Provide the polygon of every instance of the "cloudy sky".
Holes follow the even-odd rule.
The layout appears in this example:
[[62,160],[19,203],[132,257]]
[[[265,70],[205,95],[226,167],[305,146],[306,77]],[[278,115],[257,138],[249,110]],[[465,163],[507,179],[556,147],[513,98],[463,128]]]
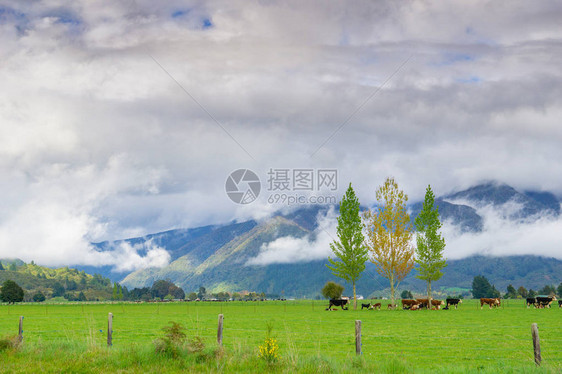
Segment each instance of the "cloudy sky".
[[[557,1],[354,1],[166,1],[48,1],[0,0],[0,257],[18,257],[50,265],[74,263],[117,264],[136,250],[129,248],[111,256],[93,253],[88,242],[136,236],[168,229],[266,216],[281,206],[267,203],[266,182],[257,201],[243,206],[231,202],[225,192],[225,180],[234,169],[251,168],[264,183],[269,169],[338,169],[338,200],[347,184],[352,181],[363,204],[375,202],[374,190],[391,174],[414,201],[421,198],[428,183],[439,195],[473,185],[484,180],[499,180],[520,189],[549,190],[562,197],[562,125],[562,72],[559,67],[562,54],[562,4]],[[161,248],[153,248],[152,256],[161,262]],[[138,264],[151,263],[150,258],[135,258]]]

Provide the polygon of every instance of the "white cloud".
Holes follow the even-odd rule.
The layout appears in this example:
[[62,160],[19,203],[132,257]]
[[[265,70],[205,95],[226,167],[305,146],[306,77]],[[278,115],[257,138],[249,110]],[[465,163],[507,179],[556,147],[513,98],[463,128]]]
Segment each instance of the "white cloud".
[[337,218],[333,208],[324,214],[320,213],[317,218],[318,223],[318,227],[313,233],[300,238],[289,236],[281,237],[271,242],[263,244],[258,256],[247,261],[247,265],[262,265],[305,262],[324,259],[331,255],[330,243],[334,241],[336,237],[335,232],[336,232]]
[[[360,1],[350,8],[343,3],[284,1],[264,1],[251,4],[225,1],[156,4],[146,0],[78,2],[62,6],[55,2],[7,0],[0,7],[0,82],[0,192],[4,198],[0,210],[0,256],[20,254],[23,259],[53,264],[85,261],[89,241],[116,239],[176,228],[262,217],[273,210],[263,197],[251,206],[240,207],[230,203],[223,190],[228,173],[243,166],[265,176],[269,167],[338,168],[341,187],[352,181],[364,206],[374,202],[374,190],[391,174],[414,201],[421,198],[428,183],[440,194],[494,178],[520,189],[545,189],[562,195],[558,176],[562,174],[560,117],[562,77],[558,64],[561,55],[560,2],[515,2],[491,4],[487,1],[434,3],[412,0],[403,3]],[[311,158],[311,154],[413,53],[412,59]],[[222,126],[216,124],[149,56],[153,56]],[[241,145],[236,144],[221,126]]]
[[[132,245],[126,242],[121,242],[109,251],[93,253],[91,253],[92,260],[87,263],[102,265],[113,265],[115,272],[129,272],[140,269],[155,267],[160,268],[169,264],[171,258],[168,252],[164,249],[152,243],[153,242],[149,240],[143,243]],[[139,255],[140,250],[146,252],[144,256]]]
[[482,232],[470,233],[460,233],[458,228],[445,224],[443,228],[443,234],[446,240],[446,257],[453,259],[458,259],[478,254],[495,256],[516,255],[539,255],[556,258],[562,260],[562,251],[560,237],[562,230],[562,217],[547,216],[539,217],[531,217],[526,220],[512,220],[507,217],[514,212],[514,204],[509,203],[499,207],[486,206],[476,207],[478,214],[483,217],[484,226]]

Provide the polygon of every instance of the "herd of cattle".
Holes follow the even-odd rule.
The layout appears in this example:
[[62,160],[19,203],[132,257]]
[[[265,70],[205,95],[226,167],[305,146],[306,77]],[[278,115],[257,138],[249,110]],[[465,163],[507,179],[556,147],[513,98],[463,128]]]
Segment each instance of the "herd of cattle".
[[[554,296],[543,297],[539,296],[540,297],[534,297],[528,298],[526,299],[526,303],[528,308],[532,305],[536,308],[545,308],[548,307],[549,309],[553,301],[556,301],[556,297]],[[558,300],[558,306],[562,308],[562,300]]]
[[[539,297],[526,298],[526,304],[528,309],[532,304],[536,308],[550,308],[552,303],[557,300],[555,296],[539,296]],[[428,306],[428,299],[401,299],[402,309],[407,310],[413,310],[426,309]],[[456,310],[458,306],[462,301],[462,299],[456,298],[447,298],[446,301],[431,299],[432,309],[439,310],[443,304],[446,306],[442,309],[448,310],[450,306],[454,306]],[[325,310],[335,310],[331,307],[340,307],[344,310],[348,310],[349,298],[343,298],[341,299],[333,299],[329,301],[329,307]],[[481,298],[480,300],[481,310],[486,304],[490,309],[501,306],[501,298]],[[361,309],[376,310],[380,310],[382,305],[379,303],[361,303]],[[388,304],[388,309],[395,309],[397,305]],[[562,300],[558,300],[558,306],[562,308]]]

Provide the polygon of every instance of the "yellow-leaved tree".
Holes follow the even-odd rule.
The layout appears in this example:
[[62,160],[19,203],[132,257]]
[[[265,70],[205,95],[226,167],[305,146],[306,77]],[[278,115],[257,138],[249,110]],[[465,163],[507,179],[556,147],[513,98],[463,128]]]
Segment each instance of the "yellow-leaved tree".
[[374,263],[379,274],[389,280],[391,292],[391,303],[395,306],[395,289],[414,267],[414,247],[412,243],[413,229],[406,209],[407,195],[400,189],[394,179],[389,177],[381,187],[376,191],[377,207],[372,212],[370,209],[363,214],[366,243],[369,250],[370,261]]

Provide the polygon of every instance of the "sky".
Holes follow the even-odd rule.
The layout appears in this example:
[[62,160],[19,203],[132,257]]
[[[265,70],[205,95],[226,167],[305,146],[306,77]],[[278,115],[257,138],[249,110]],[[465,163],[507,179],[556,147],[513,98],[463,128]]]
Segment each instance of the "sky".
[[[270,170],[290,170],[337,170],[338,187],[327,191],[339,200],[350,181],[364,205],[375,203],[375,189],[392,175],[413,202],[421,199],[429,183],[438,196],[493,179],[517,188],[550,191],[561,197],[562,153],[562,72],[559,67],[562,54],[562,4],[557,1],[354,1],[184,1],[83,1],[79,2],[0,0],[0,257],[15,257],[52,266],[72,264],[117,265],[129,269],[166,263],[166,252],[150,243],[145,257],[138,254],[136,248],[121,248],[110,254],[98,254],[89,243],[144,235],[169,229],[266,217],[287,204],[270,203],[277,197],[266,182]],[[251,169],[261,180],[260,196],[250,204],[235,204],[224,191],[228,174],[239,169]],[[553,237],[546,245],[553,249],[560,238]]]

